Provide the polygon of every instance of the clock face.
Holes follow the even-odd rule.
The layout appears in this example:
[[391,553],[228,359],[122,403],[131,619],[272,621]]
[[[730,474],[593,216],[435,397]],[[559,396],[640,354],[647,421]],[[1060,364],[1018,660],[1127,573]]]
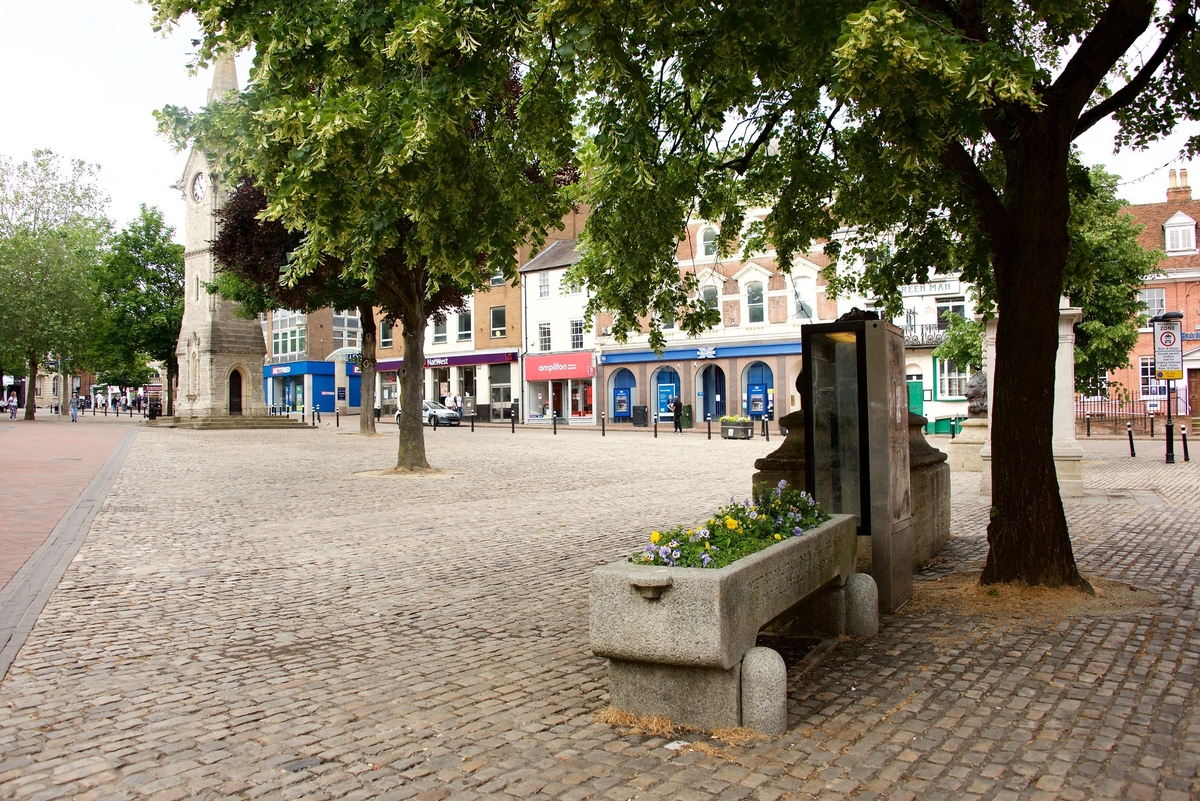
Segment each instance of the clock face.
[[205,173],[199,171],[195,176],[192,182],[192,196],[196,202],[202,201],[206,195],[208,183],[208,179]]

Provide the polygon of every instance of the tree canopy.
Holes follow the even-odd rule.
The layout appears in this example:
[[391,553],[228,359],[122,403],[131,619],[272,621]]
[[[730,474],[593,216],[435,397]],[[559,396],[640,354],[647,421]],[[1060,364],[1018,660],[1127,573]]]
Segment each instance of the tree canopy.
[[[253,47],[256,59],[247,91],[214,103],[197,115],[167,107],[159,117],[181,142],[195,140],[212,156],[226,180],[250,179],[268,198],[263,219],[276,220],[302,237],[289,262],[286,280],[293,282],[331,257],[400,314],[405,350],[401,379],[402,398],[421,398],[424,329],[430,312],[429,299],[445,283],[465,292],[485,284],[497,271],[516,279],[516,248],[527,241],[537,243],[570,207],[561,185],[570,181],[574,156],[569,87],[552,67],[558,53],[534,25],[539,6],[531,0],[503,5],[297,2],[287,4],[258,0],[231,5],[223,0],[152,0],[159,19],[165,23],[194,12],[204,31],[199,58],[210,59],[219,52]],[[397,467],[426,468],[420,414],[403,416]]]
[[94,277],[109,224],[103,213],[107,200],[96,184],[97,169],[80,161],[66,162],[50,150],[37,150],[28,161],[19,163],[0,155],[0,339],[4,340],[5,352],[22,359],[30,375],[25,411],[26,420],[35,418],[34,388],[38,367],[50,357],[66,361],[83,355],[101,313]]
[[[584,168],[594,211],[575,276],[596,288],[593,307],[614,310],[614,333],[631,330],[649,310],[657,318],[674,309],[685,331],[706,325],[704,313],[674,262],[674,244],[689,213],[722,222],[719,245],[745,242],[750,252],[771,241],[785,270],[794,256],[817,246],[831,257],[830,284],[874,296],[897,312],[900,284],[925,281],[938,267],[957,266],[967,281],[993,288],[998,320],[996,376],[992,405],[993,503],[984,580],[1088,587],[1075,565],[1052,458],[1052,418],[1058,303],[1070,257],[1071,141],[1111,114],[1122,123],[1122,141],[1142,146],[1199,114],[1200,55],[1195,0],[1177,0],[1161,7],[1150,0],[982,3],[971,0],[821,0],[805,3],[703,4],[642,0],[613,4],[566,0],[552,5],[555,32],[585,90],[585,120],[593,133]],[[763,223],[744,227],[747,207],[770,207]],[[1200,151],[1200,136],[1193,136],[1187,150]]]

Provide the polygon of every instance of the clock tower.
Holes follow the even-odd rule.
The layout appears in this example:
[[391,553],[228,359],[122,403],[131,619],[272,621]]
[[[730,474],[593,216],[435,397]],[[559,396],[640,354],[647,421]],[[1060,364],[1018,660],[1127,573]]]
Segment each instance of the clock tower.
[[[176,353],[178,361],[178,389],[176,393],[176,416],[179,423],[196,422],[218,418],[266,417],[267,411],[263,398],[263,367],[267,353],[261,323],[236,316],[236,304],[205,288],[214,280],[215,264],[210,244],[217,234],[215,214],[229,194],[220,175],[214,175],[203,151],[197,147],[190,153],[184,174],[176,186],[183,191],[185,206],[185,306]],[[216,62],[208,103],[238,89],[233,55],[225,54]]]

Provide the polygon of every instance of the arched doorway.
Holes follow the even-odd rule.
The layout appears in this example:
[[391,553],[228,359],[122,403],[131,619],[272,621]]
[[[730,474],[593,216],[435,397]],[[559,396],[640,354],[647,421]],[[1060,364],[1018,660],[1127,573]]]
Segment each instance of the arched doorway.
[[701,420],[710,419],[715,421],[726,414],[727,402],[725,374],[721,367],[710,363],[701,370],[698,382],[701,394]]
[[630,370],[622,367],[614,372],[610,378],[610,398],[609,417],[615,422],[628,422],[632,420],[632,408],[637,403],[636,386],[636,378]]
[[747,366],[743,379],[744,393],[744,407],[748,416],[757,419],[774,411],[773,394],[773,373],[768,365],[760,361],[756,361]]
[[240,370],[235,369],[230,373],[229,380],[229,414],[232,416],[242,414],[242,375]]
[[662,367],[655,373],[652,383],[655,392],[651,400],[651,408],[657,411],[660,420],[673,421],[673,415],[669,407],[671,400],[675,397],[681,396],[681,383],[679,374],[672,367]]

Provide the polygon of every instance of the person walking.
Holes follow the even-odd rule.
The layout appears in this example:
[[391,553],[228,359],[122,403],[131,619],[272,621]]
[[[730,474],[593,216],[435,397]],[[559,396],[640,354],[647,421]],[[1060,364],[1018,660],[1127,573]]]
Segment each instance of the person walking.
[[15,420],[17,416],[18,400],[15,392],[10,392],[7,401],[7,405],[10,419]]
[[674,433],[678,434],[682,434],[682,415],[683,405],[679,397],[675,396],[670,405],[673,416],[674,429]]
[[79,401],[78,396],[73,394],[69,402],[69,408],[71,420],[73,422],[77,422]]

